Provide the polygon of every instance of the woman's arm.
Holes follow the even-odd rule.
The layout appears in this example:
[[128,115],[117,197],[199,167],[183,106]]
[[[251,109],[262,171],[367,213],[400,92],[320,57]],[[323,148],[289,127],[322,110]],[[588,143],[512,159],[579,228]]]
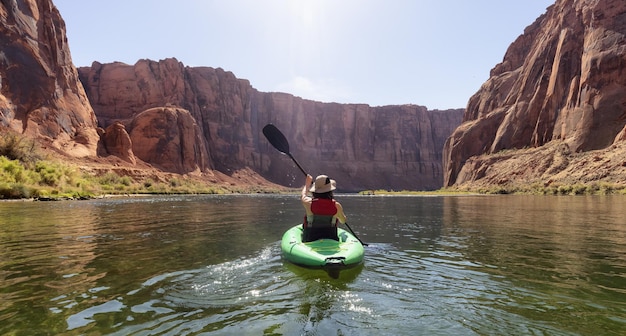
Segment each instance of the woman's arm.
[[302,189],[301,194],[302,201],[304,202],[305,198],[308,198],[308,191],[311,185],[312,181],[312,176],[307,174],[305,181],[305,183]]
[[307,216],[308,215],[312,215],[311,206],[312,201],[311,197],[308,196],[308,191],[310,186],[313,179],[312,176],[307,174],[305,182],[305,184],[302,189],[301,194],[301,201],[306,211]]
[[343,208],[340,203],[335,201],[337,212],[336,216],[340,223],[345,224],[347,220],[347,218],[344,212]]

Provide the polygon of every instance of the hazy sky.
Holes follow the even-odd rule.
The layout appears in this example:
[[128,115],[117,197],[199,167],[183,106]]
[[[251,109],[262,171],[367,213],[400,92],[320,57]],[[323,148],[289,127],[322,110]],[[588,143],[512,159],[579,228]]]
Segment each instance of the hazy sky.
[[236,77],[249,80],[252,86],[263,92],[281,91],[317,101],[379,105],[414,104],[426,106],[431,109],[464,108],[468,100],[488,78],[490,70],[501,61],[508,46],[556,0],[175,0],[53,0],[65,21],[73,60],[76,66],[88,66],[94,61],[105,63],[118,61],[133,65],[140,59],[159,60],[174,57],[187,66],[207,66],[233,72]]

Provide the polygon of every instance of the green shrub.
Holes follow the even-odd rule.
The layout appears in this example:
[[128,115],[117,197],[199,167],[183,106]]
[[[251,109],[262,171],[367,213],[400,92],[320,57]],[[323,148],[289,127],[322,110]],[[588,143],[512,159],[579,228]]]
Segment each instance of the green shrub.
[[127,187],[132,185],[132,181],[133,182],[131,178],[127,176],[124,176],[120,178],[119,183]]
[[18,134],[11,132],[0,134],[0,156],[4,156],[11,160],[17,160],[28,165],[34,163],[42,158],[38,151],[35,141]]
[[169,181],[170,186],[174,188],[182,186],[183,184],[179,179],[175,178],[174,178]]
[[103,185],[114,185],[118,183],[120,177],[117,174],[110,172],[107,173],[97,178],[98,181]]
[[0,159],[0,177],[3,181],[10,182],[26,182],[25,170],[22,164],[17,160],[11,160],[6,157],[2,156]]
[[11,199],[30,198],[36,195],[36,190],[29,186],[25,185],[21,183],[4,183],[0,185],[0,199]]
[[[572,189],[571,193],[574,195],[583,195],[587,193],[588,191],[588,187],[585,185],[577,184],[573,186],[572,185]],[[590,189],[589,191],[591,191]]]

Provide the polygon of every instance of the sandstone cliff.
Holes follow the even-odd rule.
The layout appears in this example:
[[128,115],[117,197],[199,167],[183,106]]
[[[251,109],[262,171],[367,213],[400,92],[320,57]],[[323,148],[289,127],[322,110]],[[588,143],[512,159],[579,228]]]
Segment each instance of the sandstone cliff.
[[181,173],[200,172],[205,171],[210,167],[206,165],[208,161],[206,157],[207,153],[201,131],[193,118],[188,111],[180,108],[153,108],[142,112],[135,117],[130,127],[131,131],[130,135],[133,153],[145,162],[148,162],[166,171]]
[[[132,140],[132,150],[142,160],[167,170],[182,173],[212,169],[229,174],[248,167],[279,184],[299,186],[303,179],[290,161],[273,149],[262,135],[261,130],[266,123],[274,123],[283,131],[292,144],[292,152],[311,174],[327,173],[337,179],[342,190],[383,189],[440,189],[443,180],[441,149],[446,138],[461,121],[462,110],[430,111],[420,106],[397,106],[371,107],[367,105],[323,103],[306,100],[288,94],[257,92],[247,80],[237,79],[231,72],[205,67],[187,67],[173,58],[159,61],[140,60],[134,66],[121,63],[103,64],[94,62],[92,66],[79,69],[81,79],[102,127],[118,122],[124,125]],[[184,159],[180,157],[184,151],[164,149],[169,145],[164,134],[177,127],[175,122],[161,123],[160,131],[137,131],[137,119],[142,116],[143,124],[155,124],[149,119],[165,117],[157,108],[167,106],[183,114],[189,114],[195,147],[187,149]],[[167,159],[156,160],[155,155],[168,152]],[[160,134],[160,146],[153,137],[155,132]],[[144,115],[148,109],[153,109],[150,118]],[[166,163],[184,161],[183,165]]]
[[99,138],[96,131],[96,119],[72,62],[65,32],[65,25],[59,13],[50,0],[19,0],[15,1],[1,1],[0,6],[0,43],[2,47],[0,61],[0,126],[7,127],[25,135],[43,140],[55,148],[74,156],[82,156],[95,155]]
[[[308,101],[285,94],[274,93],[264,98],[265,104],[258,107],[259,111],[284,132],[292,145],[291,152],[296,154],[300,163],[312,175],[326,173],[338,181],[339,187],[349,190],[378,189],[413,190],[426,190],[439,189],[443,178],[441,168],[441,149],[446,138],[460,121],[462,110],[428,111],[425,107],[413,105],[372,107],[367,105],[331,104]],[[302,185],[302,178],[289,161],[277,159],[276,151],[270,150],[268,155],[272,160],[269,167],[262,170],[276,181],[287,174],[295,181],[295,185]]]
[[158,61],[140,60],[135,65],[94,63],[91,67],[76,70],[72,63],[63,21],[51,0],[15,0],[0,2],[0,37],[2,45],[0,73],[0,133],[10,129],[40,140],[48,147],[75,157],[89,157],[79,163],[98,162],[98,171],[105,170],[107,165],[188,174],[203,177],[212,182],[237,181],[259,181],[255,173],[284,185],[299,186],[303,180],[291,161],[272,148],[261,133],[262,126],[271,122],[283,130],[292,144],[292,151],[311,174],[327,173],[337,179],[341,190],[383,189],[437,189],[443,182],[441,149],[446,138],[461,121],[462,110],[434,111],[416,105],[373,107],[367,105],[323,103],[306,100],[288,94],[258,92],[248,82],[227,71],[205,67],[186,67],[175,59]]
[[[525,183],[532,181],[544,181],[548,184],[555,180],[574,182],[582,180],[568,181],[564,171],[581,171],[585,166],[590,172],[596,169],[583,163],[601,162],[608,158],[610,168],[626,173],[623,162],[617,154],[624,152],[621,145],[626,133],[626,3],[622,0],[559,0],[540,17],[509,47],[502,62],[491,71],[491,77],[469,101],[461,124],[447,140],[444,151],[444,186],[473,184],[481,180],[488,180],[490,184]],[[545,146],[545,150],[532,151],[534,160],[520,160],[515,151],[500,155],[493,154],[512,149],[539,148]],[[527,156],[528,150],[519,150],[518,154]],[[588,159],[581,158],[582,153],[591,153]],[[518,160],[516,165],[503,162]],[[576,170],[571,165],[578,161]],[[624,179],[613,179],[621,183]]]

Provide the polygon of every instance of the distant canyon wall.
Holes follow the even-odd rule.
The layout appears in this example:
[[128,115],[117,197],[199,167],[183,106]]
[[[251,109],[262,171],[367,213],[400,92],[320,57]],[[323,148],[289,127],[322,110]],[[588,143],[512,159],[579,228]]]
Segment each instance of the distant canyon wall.
[[[303,178],[288,157],[279,154],[262,135],[261,130],[266,123],[273,123],[283,131],[290,142],[292,155],[313,175],[325,173],[338,180],[341,189],[347,191],[370,189],[438,189],[443,183],[442,152],[443,144],[454,128],[460,124],[463,110],[429,111],[425,107],[414,105],[372,107],[362,104],[323,103],[302,99],[289,94],[259,92],[246,80],[236,78],[231,72],[207,67],[186,67],[174,58],[159,61],[140,60],[134,66],[121,63],[101,64],[96,62],[90,67],[78,68],[80,77],[101,126],[105,131],[102,137],[106,140],[113,132],[127,132],[135,156],[164,170],[185,173],[215,169],[227,174],[246,167],[251,168],[272,181],[283,185],[300,186]],[[181,129],[181,119],[186,126]]]
[[[626,139],[626,0],[559,0],[523,32],[523,33],[508,49],[502,62],[494,67],[489,78],[469,101],[462,123],[452,134],[445,144],[444,155],[444,186],[458,185],[480,179],[494,169],[495,157],[477,158],[481,155],[492,154],[505,150],[541,147],[551,142],[563,142],[567,153],[577,153],[610,148]],[[536,176],[544,176],[547,181],[565,167],[552,171],[534,172]],[[545,162],[562,160],[562,150],[550,152],[553,158],[545,158]],[[503,158],[514,158],[515,154],[499,156]],[[614,162],[615,167],[622,167],[621,162]],[[537,170],[535,166],[525,170]]]

